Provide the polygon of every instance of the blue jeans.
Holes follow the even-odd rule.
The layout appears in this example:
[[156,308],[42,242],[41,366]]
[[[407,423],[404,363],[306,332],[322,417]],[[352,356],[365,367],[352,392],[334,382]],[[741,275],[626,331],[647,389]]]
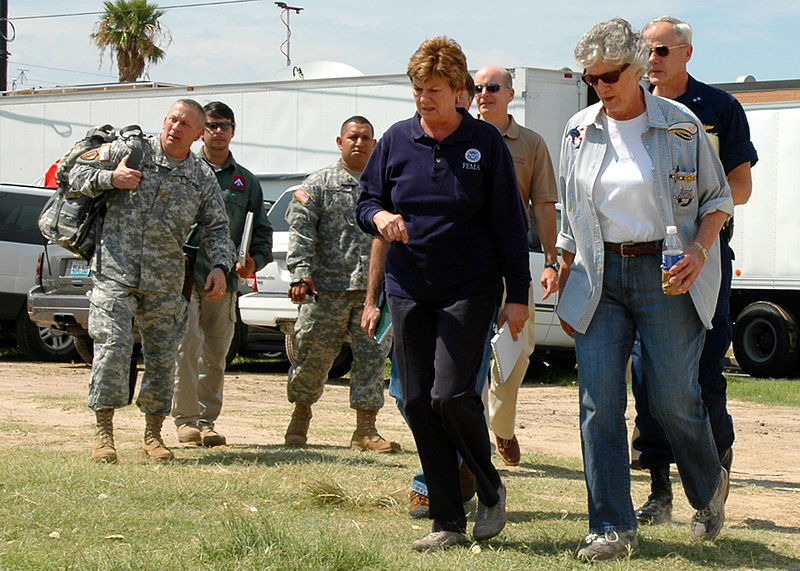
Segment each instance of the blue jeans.
[[[482,360],[476,382],[476,393],[481,394],[488,378],[491,359],[491,339],[494,334],[494,326],[497,320],[499,313],[499,308],[497,308],[491,323],[485,346]],[[407,424],[408,423],[403,402],[403,398],[399,374],[397,370],[396,358],[393,352],[391,360],[391,371],[389,387],[389,395],[394,397],[397,407]],[[412,479],[412,490],[428,498],[428,490],[423,471],[418,471]],[[462,461],[459,456],[459,463]]]
[[588,493],[590,531],[594,533],[635,529],[637,525],[630,493],[630,476],[625,415],[627,397],[625,370],[637,330],[642,341],[642,364],[649,382],[647,386],[651,412],[664,429],[672,445],[687,498],[696,510],[708,505],[719,482],[721,469],[697,379],[698,361],[704,338],[704,329],[688,294],[673,296],[662,294],[659,255],[624,257],[606,251],[602,295],[591,323],[585,334],[575,333],[580,392],[580,414],[584,467]]
[[[719,295],[712,322],[713,329],[707,331],[699,363],[698,379],[701,389],[702,399],[707,409],[717,450],[720,455],[733,445],[734,439],[733,421],[727,409],[727,381],[724,375],[724,360],[732,338],[732,327],[729,303],[731,288],[733,251],[721,236],[720,244],[722,274]],[[639,460],[640,466],[647,469],[667,465],[674,462],[672,451],[668,440],[662,428],[650,413],[646,389],[647,380],[642,370],[640,345],[637,337],[632,356],[632,387],[637,409],[636,425],[639,430],[639,436],[633,443],[635,449],[641,452]]]

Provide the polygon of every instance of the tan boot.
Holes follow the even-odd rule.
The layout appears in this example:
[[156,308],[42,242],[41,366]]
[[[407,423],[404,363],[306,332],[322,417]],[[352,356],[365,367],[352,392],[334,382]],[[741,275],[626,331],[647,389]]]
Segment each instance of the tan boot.
[[114,408],[106,408],[95,411],[96,417],[96,426],[95,435],[91,457],[93,461],[100,463],[117,463],[118,460],[113,437],[113,422]]
[[146,414],[145,417],[146,424],[143,444],[142,449],[144,455],[148,460],[161,461],[169,461],[175,459],[171,450],[167,448],[162,439],[161,434],[162,425],[165,417],[161,415],[156,415]]
[[388,441],[383,438],[378,432],[375,426],[375,422],[377,411],[361,410],[357,410],[357,427],[352,436],[351,441],[351,449],[358,450],[369,450],[381,453],[390,453],[397,452],[401,450],[399,443]]
[[306,445],[308,430],[312,416],[311,406],[295,402],[295,406],[290,423],[285,434],[285,445],[292,447],[302,447]]

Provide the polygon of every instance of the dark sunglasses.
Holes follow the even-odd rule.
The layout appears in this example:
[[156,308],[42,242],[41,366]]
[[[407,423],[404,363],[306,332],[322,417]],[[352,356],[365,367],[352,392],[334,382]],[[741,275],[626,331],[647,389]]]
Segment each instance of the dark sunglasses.
[[581,76],[581,80],[588,85],[593,87],[597,85],[599,81],[601,81],[606,84],[612,84],[618,82],[621,74],[628,68],[630,64],[626,63],[620,69],[602,74],[596,75],[584,73]]
[[475,89],[476,93],[482,93],[485,87],[487,92],[491,93],[495,93],[499,91],[501,87],[501,85],[497,83],[490,83],[485,85],[479,84],[475,84]]
[[206,122],[204,126],[208,130],[213,132],[218,129],[225,131],[233,128],[234,124],[231,122]]
[[663,45],[651,46],[649,49],[649,54],[651,55],[654,53],[660,57],[667,57],[670,53],[670,51],[675,49],[689,46],[691,44],[681,44],[674,46],[667,46]]

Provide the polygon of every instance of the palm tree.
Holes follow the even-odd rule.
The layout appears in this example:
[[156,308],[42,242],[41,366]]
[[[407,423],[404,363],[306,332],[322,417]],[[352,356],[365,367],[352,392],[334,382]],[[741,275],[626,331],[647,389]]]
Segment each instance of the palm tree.
[[93,41],[101,50],[101,62],[106,49],[110,50],[112,59],[117,62],[119,73],[119,82],[135,82],[142,76],[148,65],[156,63],[164,58],[166,54],[164,50],[171,42],[171,35],[167,29],[161,26],[159,19],[166,13],[154,3],[150,3],[145,0],[106,0],[104,13],[90,36]]

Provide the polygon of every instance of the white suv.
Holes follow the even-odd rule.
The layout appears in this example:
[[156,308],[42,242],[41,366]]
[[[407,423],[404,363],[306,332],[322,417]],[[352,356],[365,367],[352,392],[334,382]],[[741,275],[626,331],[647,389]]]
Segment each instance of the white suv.
[[[273,261],[256,274],[253,293],[242,296],[238,302],[243,322],[251,326],[266,327],[282,331],[286,336],[287,355],[291,361],[294,357],[294,326],[298,313],[298,308],[287,296],[291,275],[286,265],[286,254],[288,247],[288,224],[285,219],[286,210],[294,192],[300,186],[292,186],[285,191],[269,210],[269,218],[273,228]],[[562,329],[555,313],[556,294],[542,301],[543,291],[539,280],[544,267],[544,256],[532,216],[529,237],[529,259],[531,275],[533,279],[536,310],[536,346],[532,359],[545,361],[564,360],[574,363],[574,342]],[[340,376],[348,371],[352,357],[349,346],[345,344],[330,373],[330,377]]]

